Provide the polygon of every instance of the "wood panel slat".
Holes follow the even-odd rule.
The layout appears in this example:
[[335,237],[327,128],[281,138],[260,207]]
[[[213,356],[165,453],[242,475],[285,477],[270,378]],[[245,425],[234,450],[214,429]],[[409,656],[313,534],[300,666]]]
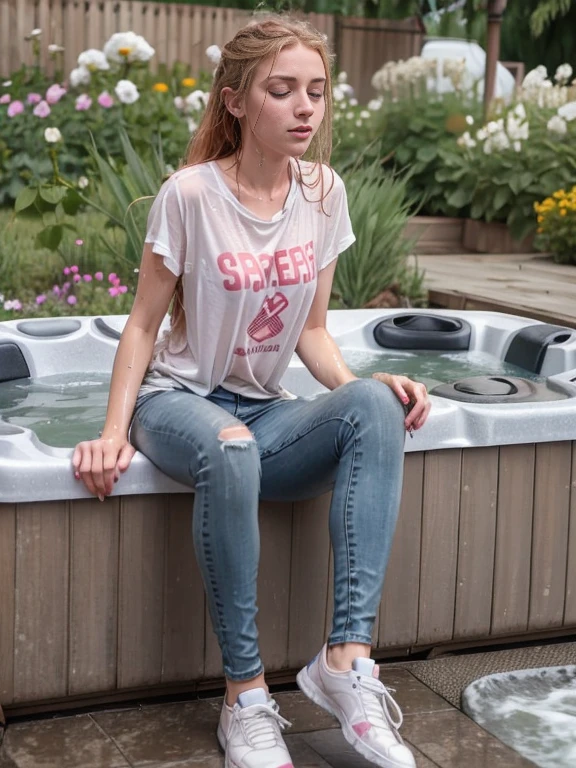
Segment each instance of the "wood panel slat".
[[204,676],[205,616],[205,601],[203,583],[194,552],[192,530],[192,511],[194,498],[192,494],[166,495],[167,525],[167,545],[162,654],[162,682],[168,682],[198,679]]
[[529,629],[538,629],[562,626],[564,613],[570,504],[570,488],[572,457],[572,447],[569,441],[536,445],[536,454],[534,497],[534,514],[529,621]]
[[0,504],[0,653],[0,703],[8,704],[13,700],[14,692],[14,636],[15,614],[16,560],[16,504]]
[[292,504],[261,502],[259,516],[261,542],[258,587],[258,622],[260,651],[263,662],[268,672],[286,668],[288,661],[289,618],[291,554],[292,546]]
[[96,499],[77,500],[71,503],[70,634],[69,688],[70,695],[105,690],[113,690],[116,686],[118,606],[118,563],[120,502],[118,496],[103,503]]
[[293,509],[292,555],[290,581],[289,665],[295,668],[307,663],[321,648],[326,639],[325,630],[330,566],[329,512],[332,494],[328,493],[319,498],[295,503]]
[[17,513],[16,560],[14,669],[14,700],[22,702],[67,695],[68,649],[69,571],[69,514],[67,501],[18,505]]
[[420,555],[421,545],[424,456],[422,452],[405,454],[403,493],[399,516],[386,575],[380,609],[380,621],[378,647],[397,646],[409,646],[416,643],[418,632],[418,615],[420,572]]
[[119,585],[118,687],[123,688],[160,683],[162,676],[163,597],[165,580],[166,517],[165,496],[125,496],[121,498]]
[[572,444],[572,465],[570,499],[570,516],[568,550],[568,561],[566,583],[566,596],[565,601],[564,624],[568,626],[572,625],[576,625],[576,440]]
[[530,585],[530,556],[532,545],[533,499],[534,487],[535,446],[531,445],[500,446],[494,578],[492,620],[491,633],[496,635],[526,631],[528,623]]
[[461,449],[449,449],[444,451],[426,452],[424,466],[424,481],[419,619],[418,644],[438,642],[452,638],[454,625],[454,606],[456,583],[461,467]]
[[489,634],[491,623],[495,541],[499,451],[497,447],[467,449],[462,455],[462,473],[460,507],[459,544],[454,635],[459,638],[485,636]]

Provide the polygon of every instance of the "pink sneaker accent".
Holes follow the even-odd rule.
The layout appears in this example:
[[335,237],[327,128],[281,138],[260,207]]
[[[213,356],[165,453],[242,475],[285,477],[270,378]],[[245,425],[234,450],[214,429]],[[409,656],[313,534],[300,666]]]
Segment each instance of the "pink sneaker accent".
[[362,722],[352,725],[353,729],[360,739],[362,738],[366,732],[370,730],[373,726],[368,722]]

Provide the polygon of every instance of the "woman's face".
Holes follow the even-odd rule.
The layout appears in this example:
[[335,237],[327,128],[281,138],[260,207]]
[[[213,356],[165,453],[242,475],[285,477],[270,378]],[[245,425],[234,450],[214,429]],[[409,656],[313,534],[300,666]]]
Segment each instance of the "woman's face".
[[244,147],[249,146],[255,139],[256,146],[265,157],[280,156],[299,157],[306,152],[323,119],[325,111],[324,91],[326,83],[326,74],[321,56],[318,52],[299,44],[281,50],[273,64],[273,56],[263,60],[255,70],[253,82],[244,100],[242,124]]

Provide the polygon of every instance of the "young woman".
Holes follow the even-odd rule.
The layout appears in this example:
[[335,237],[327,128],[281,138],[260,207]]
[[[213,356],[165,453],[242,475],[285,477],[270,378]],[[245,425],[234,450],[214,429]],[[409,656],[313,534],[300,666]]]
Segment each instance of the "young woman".
[[[280,731],[286,724],[268,691],[259,654],[256,624],[256,583],[259,554],[258,498],[295,500],[334,490],[329,518],[335,570],[333,628],[326,645],[297,678],[301,689],[314,701],[338,717],[348,742],[375,764],[389,768],[415,767],[414,758],[397,733],[402,717],[370,658],[371,637],[400,499],[405,429],[422,427],[430,409],[424,387],[404,377],[382,373],[366,381],[354,377],[325,327],[336,257],[354,241],[343,182],[327,165],[331,141],[330,62],[323,37],[305,23],[275,18],[246,26],[224,47],[203,122],[191,144],[185,166],[164,183],[150,212],[136,298],[116,354],[106,422],[100,439],[77,445],[73,460],[76,477],[103,500],[138,449],[168,475],[194,488],[193,528],[195,549],[222,655],[228,689],[217,734],[229,768],[289,768],[292,764]],[[294,350],[317,380],[331,392],[312,399],[294,398],[280,384]],[[171,329],[155,344],[159,328],[173,298]],[[414,406],[405,418],[402,403]],[[306,151],[313,162],[300,160]]]

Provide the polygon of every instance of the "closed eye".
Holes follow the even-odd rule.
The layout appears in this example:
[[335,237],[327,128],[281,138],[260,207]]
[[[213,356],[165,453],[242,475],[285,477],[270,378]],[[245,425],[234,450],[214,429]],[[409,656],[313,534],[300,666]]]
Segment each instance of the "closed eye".
[[[276,98],[283,98],[289,95],[291,91],[282,92],[278,92],[270,91],[271,95]],[[318,100],[324,96],[323,92],[312,92],[308,94],[311,98]]]

